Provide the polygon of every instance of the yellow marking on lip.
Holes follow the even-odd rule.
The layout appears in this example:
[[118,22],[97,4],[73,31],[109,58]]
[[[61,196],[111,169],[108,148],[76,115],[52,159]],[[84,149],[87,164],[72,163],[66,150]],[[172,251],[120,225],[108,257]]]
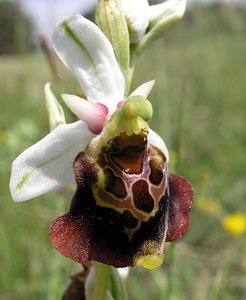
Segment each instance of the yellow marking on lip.
[[164,260],[164,254],[150,254],[152,255],[141,256],[137,258],[137,260],[136,265],[141,266],[142,266],[148,269],[153,270],[159,267],[160,267]]

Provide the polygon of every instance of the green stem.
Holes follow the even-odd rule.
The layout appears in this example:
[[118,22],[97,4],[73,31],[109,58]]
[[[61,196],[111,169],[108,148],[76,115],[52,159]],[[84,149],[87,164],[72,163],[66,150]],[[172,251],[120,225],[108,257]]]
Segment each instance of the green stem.
[[130,59],[130,63],[127,71],[125,75],[125,80],[126,84],[125,91],[125,96],[128,96],[129,94],[130,89],[132,81],[135,68],[138,57],[139,59],[139,54],[136,50],[137,45],[132,45],[130,51],[131,55]]
[[168,259],[169,269],[168,275],[167,278],[167,283],[166,298],[168,299],[173,297],[174,296],[175,286],[175,245],[176,247],[175,243],[172,243],[169,247],[168,251],[169,251]]
[[111,267],[107,265],[105,265],[101,263],[96,262],[95,264],[96,268],[95,275],[93,290],[92,295],[92,300],[105,300],[106,298],[110,278],[111,274]]
[[125,284],[124,279],[122,279],[118,272],[115,268],[112,268],[111,281],[111,294],[114,300],[126,300],[128,299],[127,294],[127,292]]
[[124,95],[125,97],[129,96],[130,89],[131,87],[132,79],[134,71],[134,67],[129,66],[128,70],[125,76],[125,84],[126,82],[125,91],[125,95]]

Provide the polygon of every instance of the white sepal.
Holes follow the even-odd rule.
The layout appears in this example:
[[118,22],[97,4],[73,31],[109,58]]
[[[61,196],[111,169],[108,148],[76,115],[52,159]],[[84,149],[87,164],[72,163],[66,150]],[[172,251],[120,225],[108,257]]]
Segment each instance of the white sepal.
[[58,24],[54,33],[53,38],[54,47],[58,55],[66,66],[72,71],[79,82],[88,100],[94,103],[103,103],[108,107],[110,111],[116,108],[117,103],[123,98],[125,86],[125,83],[123,75],[117,63],[112,46],[109,41],[100,29],[92,22],[78,14],[67,18]]
[[153,87],[155,83],[155,80],[150,80],[152,81],[149,81],[141,85],[132,92],[128,98],[132,97],[133,96],[144,96],[142,97],[147,98]]
[[84,150],[87,145],[94,136],[88,129],[85,123],[78,121],[77,122],[65,125],[60,125],[41,140],[27,149],[15,159],[12,165],[12,172],[10,180],[10,189],[13,200],[17,202],[28,200],[35,197],[50,191],[56,190],[74,182],[75,182],[74,178],[72,165],[75,158],[78,153]]
[[148,26],[149,20],[149,5],[147,0],[120,0],[123,12],[127,22],[130,35],[130,39],[132,43],[136,43],[140,41],[143,37],[145,33]]
[[165,156],[167,160],[168,163],[169,161],[169,152],[165,143],[161,137],[154,131],[149,128],[148,141],[149,143],[153,145],[157,148],[162,151],[162,152]]

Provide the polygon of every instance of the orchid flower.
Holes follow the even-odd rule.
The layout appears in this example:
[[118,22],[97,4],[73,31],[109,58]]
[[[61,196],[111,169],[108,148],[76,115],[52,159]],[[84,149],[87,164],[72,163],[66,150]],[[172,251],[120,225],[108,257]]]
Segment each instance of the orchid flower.
[[[10,189],[14,201],[24,201],[75,182],[77,187],[69,212],[53,221],[50,232],[50,238],[56,249],[66,256],[78,262],[97,261],[116,267],[142,265],[151,269],[158,267],[163,261],[164,242],[178,240],[187,230],[189,223],[189,214],[193,199],[192,186],[184,179],[175,175],[169,175],[168,168],[169,155],[166,145],[159,135],[149,128],[148,123],[152,116],[152,107],[147,98],[153,86],[153,81],[144,83],[128,96],[125,95],[125,80],[117,61],[111,44],[102,31],[92,22],[79,15],[73,15],[58,24],[53,37],[54,47],[58,55],[65,65],[73,72],[86,96],[87,100],[74,95],[62,95],[64,102],[80,120],[74,123],[59,125],[41,140],[26,150],[13,162]],[[51,93],[48,85],[45,93]]]

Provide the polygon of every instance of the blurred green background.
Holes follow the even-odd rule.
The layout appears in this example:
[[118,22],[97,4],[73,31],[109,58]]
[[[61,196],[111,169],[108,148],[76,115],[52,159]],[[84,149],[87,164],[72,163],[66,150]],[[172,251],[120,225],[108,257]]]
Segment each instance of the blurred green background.
[[[246,47],[246,9],[216,4],[209,6],[194,5],[187,13],[182,21],[168,32],[166,36],[149,47],[140,60],[136,70],[133,88],[145,81],[156,79],[156,84],[149,98],[154,105],[154,115],[151,126],[165,139],[171,153],[171,171],[184,176],[193,184],[195,192],[194,208],[191,214],[192,221],[188,234],[179,242],[166,246],[166,261],[160,269],[149,271],[139,268],[132,269],[126,281],[130,300],[189,299],[209,300],[246,299],[246,238],[245,202],[246,196]],[[72,93],[79,89],[77,82],[59,65],[59,72],[63,79],[58,82],[52,74],[47,59],[41,51],[37,52],[31,41],[27,40],[31,24],[21,13],[16,19],[0,17],[0,38],[0,179],[0,300],[49,299],[60,299],[70,275],[80,270],[80,266],[53,250],[48,236],[50,223],[56,216],[64,213],[68,209],[72,193],[64,192],[47,194],[32,201],[17,204],[12,202],[8,189],[8,184],[12,160],[26,148],[48,133],[49,129],[43,91],[43,84],[50,80],[58,98],[61,92]],[[76,119],[65,109],[68,121]]]

